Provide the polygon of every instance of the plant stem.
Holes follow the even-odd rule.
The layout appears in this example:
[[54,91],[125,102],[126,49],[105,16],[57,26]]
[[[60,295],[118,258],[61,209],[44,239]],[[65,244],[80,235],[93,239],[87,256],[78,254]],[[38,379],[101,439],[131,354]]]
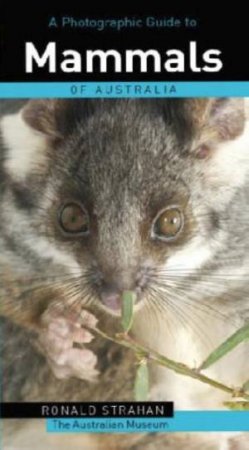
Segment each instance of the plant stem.
[[131,338],[128,334],[122,333],[119,334],[114,337],[109,336],[101,330],[97,328],[91,328],[91,332],[92,331],[104,338],[108,340],[128,348],[132,350],[136,353],[149,360],[167,368],[179,374],[196,379],[203,383],[207,384],[215,388],[223,391],[230,394],[234,397],[240,397],[249,400],[249,394],[246,394],[242,388],[235,389],[213,379],[201,373],[195,369],[191,368],[186,365],[182,363],[177,362],[162,355],[155,351],[141,345]]

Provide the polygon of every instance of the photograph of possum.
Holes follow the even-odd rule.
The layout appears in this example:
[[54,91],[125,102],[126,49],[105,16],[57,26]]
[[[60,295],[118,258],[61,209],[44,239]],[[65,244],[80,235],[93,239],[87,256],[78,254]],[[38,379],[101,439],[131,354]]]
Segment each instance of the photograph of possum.
[[[87,326],[97,324],[101,329],[113,332],[119,327],[122,292],[126,290],[136,293],[132,333],[141,343],[177,361],[196,367],[206,358],[209,353],[249,320],[249,132],[247,98],[191,98],[187,99],[72,99],[1,100],[0,195],[0,296],[2,383],[3,401],[133,401],[135,358],[131,351],[92,335]],[[3,449],[35,449],[148,450],[160,449],[249,450],[249,434],[218,433],[88,434],[46,434],[44,420],[3,420]],[[153,366],[150,373],[150,400],[174,401],[175,409],[190,410],[223,409],[227,394],[195,380],[181,376],[163,367]],[[204,373],[231,386],[240,386],[249,376],[249,346],[243,343]]]

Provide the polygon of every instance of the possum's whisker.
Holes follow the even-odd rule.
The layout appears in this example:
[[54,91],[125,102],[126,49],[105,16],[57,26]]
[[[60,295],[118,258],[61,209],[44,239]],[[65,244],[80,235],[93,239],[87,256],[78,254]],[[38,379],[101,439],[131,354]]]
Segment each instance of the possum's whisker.
[[[162,311],[165,310],[166,305],[165,300],[167,297],[167,305],[169,305],[174,312],[176,316],[181,323],[183,328],[186,328],[188,332],[193,330],[203,343],[206,346],[210,341],[210,336],[205,332],[201,326],[200,317],[194,309],[191,315],[187,308],[184,308],[181,302],[179,302],[179,297],[177,293],[174,293],[174,295],[169,295],[168,289],[163,289],[161,294],[158,300],[159,307],[161,307]],[[165,292],[163,297],[163,291]]]
[[[217,309],[213,304],[211,299],[203,300],[203,292],[199,288],[195,286],[191,286],[191,290],[200,296],[202,299],[201,303],[197,300],[199,300],[195,294],[195,298],[192,298],[191,292],[188,291],[189,287],[188,285],[178,283],[172,288],[171,288],[169,292],[172,291],[171,295],[173,296],[177,290],[180,292],[181,296],[180,298],[181,302],[189,303],[189,305],[193,305],[193,307],[216,318],[220,318],[223,322],[224,321],[228,320],[233,321],[234,319],[230,317],[230,315],[224,313]],[[161,284],[157,281],[156,283],[164,289],[166,284]],[[187,288],[187,290],[184,289],[185,285]]]
[[[178,336],[176,336],[176,331],[178,323],[178,319],[172,311],[172,309],[170,303],[165,299],[166,304],[163,310],[162,305],[158,302],[158,299],[156,295],[153,291],[154,290],[150,289],[150,297],[148,303],[149,307],[153,308],[154,314],[158,319],[158,325],[161,326],[162,324],[162,313],[163,313],[167,328],[172,338],[174,339]],[[175,326],[172,325],[175,323]]]

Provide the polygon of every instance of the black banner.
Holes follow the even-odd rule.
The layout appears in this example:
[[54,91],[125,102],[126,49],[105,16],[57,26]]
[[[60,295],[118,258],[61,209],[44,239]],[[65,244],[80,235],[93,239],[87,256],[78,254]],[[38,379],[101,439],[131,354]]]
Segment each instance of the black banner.
[[[182,3],[179,8],[175,2],[166,4],[164,8],[155,12],[152,8],[138,12],[124,9],[118,12],[113,9],[109,12],[99,10],[83,3],[74,8],[71,3],[66,7],[61,5],[46,7],[40,3],[35,6],[22,4],[21,10],[12,10],[10,3],[1,6],[0,25],[1,42],[0,49],[0,81],[118,81],[241,81],[249,79],[249,58],[247,32],[248,28],[248,15],[235,5],[227,6],[224,11],[217,12],[208,4],[192,7]],[[41,57],[44,53],[49,41],[56,44],[55,71],[50,71],[47,63],[42,67],[34,66],[32,73],[27,73],[25,58],[27,41],[32,43]],[[105,73],[101,72],[97,60],[91,73],[85,71],[85,54],[87,50],[93,51],[97,49],[104,51],[111,49],[120,53],[121,67],[116,71],[111,56],[108,60],[108,68]],[[139,57],[134,58],[134,68],[131,73],[127,68],[125,58],[125,50],[137,50],[143,51],[158,50],[160,69],[155,70],[155,60],[148,56],[148,66],[142,71]],[[81,71],[68,73],[63,71],[64,52],[69,50],[78,51],[82,59]],[[165,68],[166,52],[171,49],[177,49],[183,52],[182,71],[168,72]],[[220,51],[222,66],[220,71],[205,71],[205,52],[212,49]],[[194,43],[191,50],[190,43]]]
[[145,417],[158,418],[163,417],[173,417],[174,412],[173,407],[173,402],[89,402],[55,402],[51,403],[47,402],[33,402],[17,403],[5,402],[0,404],[0,417],[4,419],[29,418],[114,418]]

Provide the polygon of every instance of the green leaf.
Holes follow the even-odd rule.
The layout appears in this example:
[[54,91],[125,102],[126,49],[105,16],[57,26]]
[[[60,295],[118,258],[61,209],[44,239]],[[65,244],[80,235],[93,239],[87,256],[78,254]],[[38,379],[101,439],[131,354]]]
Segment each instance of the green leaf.
[[202,370],[208,368],[232,350],[243,341],[244,341],[249,338],[249,324],[247,324],[238,330],[224,342],[211,353],[207,358],[201,365],[198,370]]
[[243,391],[247,391],[245,392],[249,391],[249,380],[247,380],[243,385],[242,387]]
[[122,313],[121,322],[124,332],[128,332],[132,326],[133,320],[133,307],[136,300],[136,294],[132,291],[124,291],[122,297]]
[[134,391],[135,393],[135,400],[138,401],[146,401],[148,397],[149,389],[149,374],[147,362],[146,360],[142,360],[139,365],[137,369],[135,381]]
[[224,405],[230,409],[233,410],[249,410],[249,402],[245,401],[234,401],[230,402],[224,402]]

